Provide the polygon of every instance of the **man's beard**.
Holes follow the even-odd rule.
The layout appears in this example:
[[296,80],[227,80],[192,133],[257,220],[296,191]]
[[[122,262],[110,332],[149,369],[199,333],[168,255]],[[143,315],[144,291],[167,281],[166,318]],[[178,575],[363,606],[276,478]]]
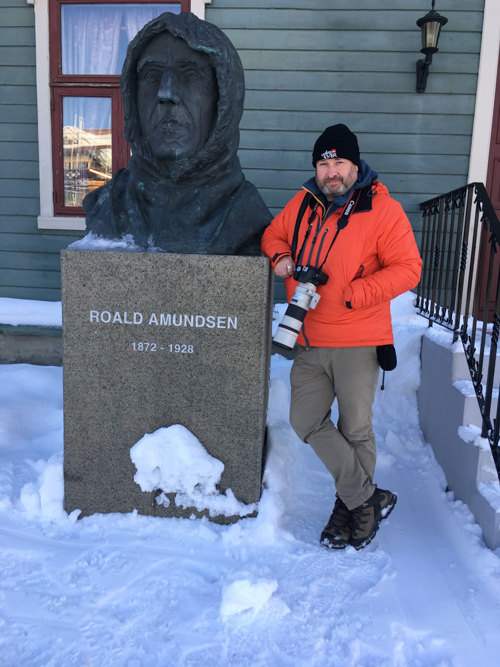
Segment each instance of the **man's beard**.
[[[318,186],[323,194],[327,197],[335,197],[344,195],[351,188],[353,184],[349,185],[346,184],[343,179],[329,179],[326,183],[318,184]],[[331,189],[333,185],[335,189]]]
[[343,195],[347,193],[357,181],[358,177],[358,171],[354,168],[344,177],[339,176],[331,179],[326,178],[320,181],[318,179],[318,175],[315,176],[316,184],[325,197],[330,200]]

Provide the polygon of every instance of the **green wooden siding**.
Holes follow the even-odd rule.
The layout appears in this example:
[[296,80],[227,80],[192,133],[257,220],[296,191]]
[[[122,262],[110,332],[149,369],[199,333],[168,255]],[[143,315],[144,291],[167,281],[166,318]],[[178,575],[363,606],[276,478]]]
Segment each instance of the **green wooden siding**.
[[77,238],[82,237],[81,233],[62,233],[38,230],[37,217],[40,211],[39,195],[38,134],[37,125],[34,10],[25,0],[0,0],[0,296],[35,299],[60,300],[60,250]]
[[277,213],[312,173],[311,152],[315,139],[328,125],[344,122],[358,135],[362,156],[379,174],[393,196],[404,205],[419,241],[421,227],[419,202],[464,184],[467,178],[474,109],[484,4],[481,0],[473,5],[465,0],[438,0],[436,9],[450,20],[441,33],[439,53],[435,55],[425,94],[415,93],[415,62],[422,57],[420,33],[415,21],[430,10],[430,3],[417,3],[413,0],[307,0],[214,0],[207,7],[207,20],[221,27],[238,49],[245,69],[246,85],[245,110],[241,125],[240,159],[247,178],[256,185],[273,213]]
[[[212,0],[206,11],[206,19],[222,28],[238,48],[245,70],[247,93],[241,127],[240,159],[248,179],[256,185],[273,213],[277,213],[312,173],[311,152],[316,137],[329,125],[344,121],[358,136],[363,157],[376,170],[394,197],[403,203],[419,240],[421,221],[419,202],[464,184],[467,178],[481,37],[483,1],[438,0],[436,9],[450,20],[443,30],[425,93],[415,93],[415,62],[422,57],[416,20],[429,11],[431,2],[417,3],[413,0],[299,0]],[[39,206],[34,10],[25,0],[0,0],[0,296],[40,299],[60,299],[60,251],[83,233],[37,230]]]

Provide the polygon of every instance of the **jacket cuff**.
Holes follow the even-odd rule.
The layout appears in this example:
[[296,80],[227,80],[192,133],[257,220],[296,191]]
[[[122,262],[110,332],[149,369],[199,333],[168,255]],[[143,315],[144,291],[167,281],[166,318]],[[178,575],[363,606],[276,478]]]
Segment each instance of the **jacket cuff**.
[[271,266],[274,270],[274,268],[276,264],[282,257],[286,257],[287,256],[291,257],[291,254],[288,252],[283,252],[281,253],[276,253],[271,259]]
[[344,302],[347,308],[352,309],[354,309],[352,304],[354,293],[354,292],[353,288],[351,284],[348,284],[344,291]]

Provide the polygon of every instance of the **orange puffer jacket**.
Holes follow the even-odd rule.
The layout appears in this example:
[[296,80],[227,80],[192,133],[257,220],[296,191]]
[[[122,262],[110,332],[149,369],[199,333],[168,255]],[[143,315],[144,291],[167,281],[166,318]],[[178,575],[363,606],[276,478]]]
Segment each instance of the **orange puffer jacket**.
[[[385,186],[375,180],[370,188],[363,188],[346,227],[340,231],[328,255],[322,270],[328,275],[327,283],[316,288],[321,297],[315,309],[309,309],[297,342],[302,345],[317,347],[352,347],[391,344],[393,340],[390,306],[390,300],[416,286],[419,280],[422,264],[410,223],[400,204],[390,197]],[[320,226],[312,256],[315,260],[322,237],[326,233],[321,249],[319,262],[311,261],[312,265],[320,266],[326,255],[336,232],[336,224],[342,212],[341,208],[323,222],[326,215],[323,203],[311,193],[302,191],[298,193],[274,219],[263,235],[262,250],[271,260],[273,266],[283,255],[290,255],[295,225],[304,196],[310,197],[310,202],[301,220],[296,255],[301,249],[309,223],[313,224],[303,255],[302,265],[306,265],[318,225]],[[288,302],[292,296],[297,283],[292,277],[285,280]],[[318,203],[315,215],[312,207]]]

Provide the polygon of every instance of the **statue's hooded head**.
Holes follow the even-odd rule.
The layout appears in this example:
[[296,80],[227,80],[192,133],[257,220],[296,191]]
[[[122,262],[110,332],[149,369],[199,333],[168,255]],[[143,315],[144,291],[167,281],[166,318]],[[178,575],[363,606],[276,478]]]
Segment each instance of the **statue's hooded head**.
[[125,137],[131,145],[133,153],[145,168],[157,177],[175,182],[186,180],[208,180],[218,173],[226,170],[235,158],[239,143],[239,122],[243,111],[244,91],[244,77],[241,62],[234,47],[222,31],[212,24],[203,21],[190,13],[165,13],[146,25],[130,43],[121,76],[121,84],[125,115]]

